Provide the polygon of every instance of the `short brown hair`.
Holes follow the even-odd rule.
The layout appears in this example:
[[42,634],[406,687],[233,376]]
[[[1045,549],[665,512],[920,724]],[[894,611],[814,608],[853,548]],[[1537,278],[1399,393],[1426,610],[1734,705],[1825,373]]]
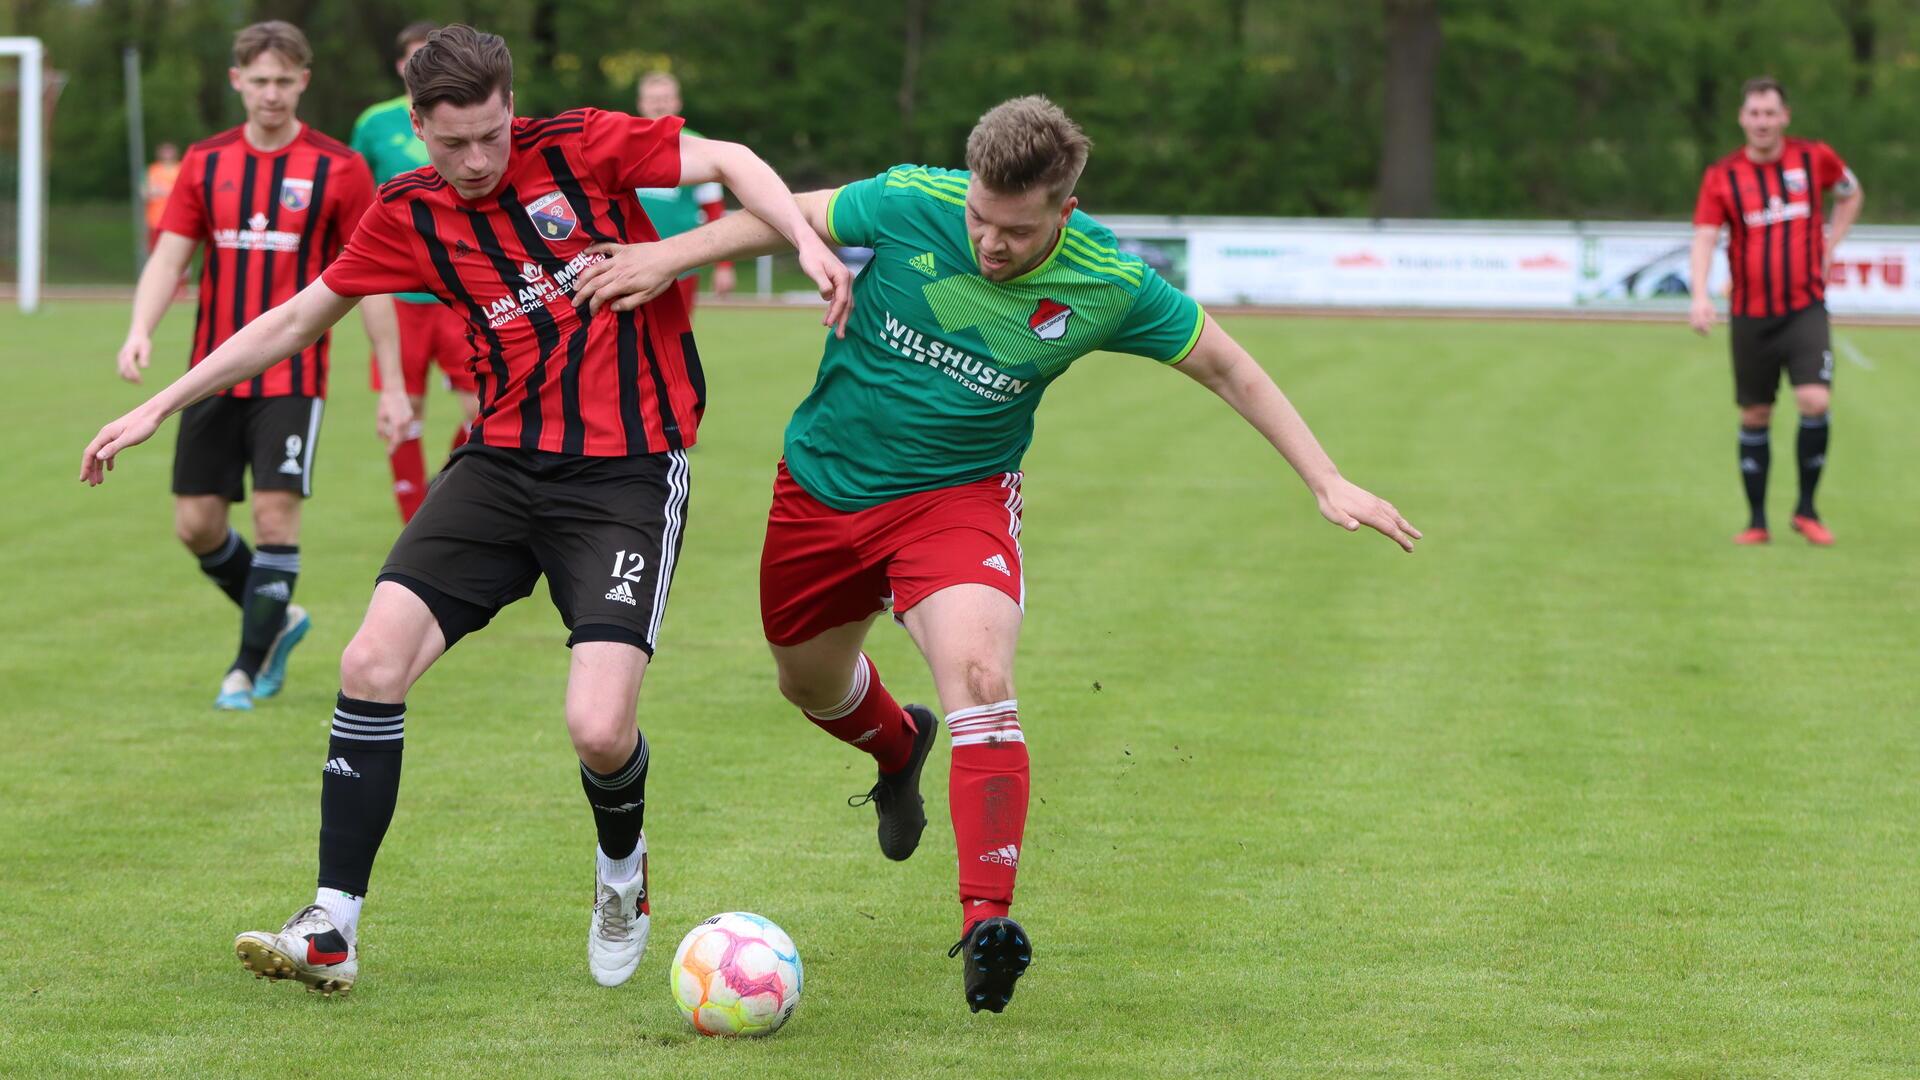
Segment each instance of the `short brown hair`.
[[245,67],[265,52],[272,51],[280,53],[297,67],[305,68],[310,66],[312,55],[311,47],[302,31],[290,22],[272,20],[253,24],[243,28],[235,35],[232,54],[234,67]]
[[988,188],[1000,193],[1017,194],[1043,186],[1061,200],[1070,195],[1086,164],[1091,145],[1087,136],[1061,109],[1045,97],[1036,95],[1010,99],[982,115],[966,142],[966,161],[969,171]]
[[439,29],[439,24],[430,20],[423,20],[410,23],[396,35],[396,51],[403,56],[409,47],[418,44],[424,44],[434,30]]
[[512,91],[512,59],[506,44],[499,35],[483,33],[465,24],[455,24],[430,32],[425,43],[408,61],[403,75],[415,112],[423,112],[443,102],[463,107],[482,104],[498,92],[504,100]]
[[1743,84],[1741,99],[1743,105],[1747,98],[1753,95],[1771,92],[1778,95],[1783,106],[1788,104],[1788,95],[1782,84],[1775,77],[1762,75],[1749,79]]

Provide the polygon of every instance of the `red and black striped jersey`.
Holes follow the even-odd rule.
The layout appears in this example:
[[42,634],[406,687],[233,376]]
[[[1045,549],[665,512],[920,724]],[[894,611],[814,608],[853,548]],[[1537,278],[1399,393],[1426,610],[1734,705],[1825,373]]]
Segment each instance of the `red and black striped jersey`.
[[1768,163],[1754,163],[1743,148],[1714,163],[1704,174],[1694,217],[1695,225],[1729,227],[1728,257],[1732,274],[1731,314],[1744,317],[1779,317],[1823,301],[1825,283],[1820,267],[1824,246],[1823,192],[1833,187],[1845,194],[1855,189],[1854,177],[1842,160],[1826,143],[1787,137],[1780,157]]
[[679,185],[681,118],[650,119],[582,108],[541,120],[515,119],[508,165],[497,189],[479,200],[463,199],[430,167],[403,174],[384,184],[341,257],[322,276],[329,289],[346,296],[429,290],[466,319],[481,407],[470,438],[484,445],[592,456],[658,453],[693,445],[705,404],[705,384],[680,290],[668,289],[635,312],[589,314],[572,301],[580,272],[603,257],[584,250],[598,241],[649,242],[659,239],[633,193],[635,188]]
[[[291,298],[337,257],[373,198],[373,178],[364,160],[347,146],[305,125],[287,146],[269,153],[252,147],[239,127],[190,146],[159,227],[204,243],[197,318],[189,365],[196,365],[253,318]],[[225,392],[234,397],[326,396],[329,336],[324,335],[314,344]]]

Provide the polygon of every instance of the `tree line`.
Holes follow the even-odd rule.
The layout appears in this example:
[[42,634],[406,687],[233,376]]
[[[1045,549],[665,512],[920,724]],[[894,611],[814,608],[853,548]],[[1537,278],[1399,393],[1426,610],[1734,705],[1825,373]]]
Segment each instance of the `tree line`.
[[317,54],[302,117],[342,139],[364,106],[399,93],[391,38],[414,18],[463,19],[506,36],[515,53],[518,111],[535,116],[579,105],[631,109],[637,76],[661,67],[681,77],[693,127],[752,145],[798,187],[845,182],[901,161],[959,164],[966,133],[982,110],[1013,94],[1043,92],[1063,104],[1096,142],[1082,201],[1104,212],[1356,216],[1410,211],[1450,217],[1677,218],[1689,214],[1702,167],[1739,145],[1737,88],[1751,74],[1773,73],[1790,87],[1796,133],[1832,142],[1869,189],[1868,220],[1898,221],[1920,216],[1920,178],[1904,166],[1917,150],[1906,103],[1920,99],[1920,8],[1901,0],[1676,0],[1658,5],[1599,0],[1368,0],[1347,4],[1300,0],[823,0],[722,3],[691,0],[14,0],[0,14],[0,32],[39,35],[66,81],[52,128],[55,200],[123,199],[128,191],[121,50],[132,45],[142,55],[147,143],[193,141],[242,119],[225,75],[232,30],[260,18],[285,18],[306,30]]

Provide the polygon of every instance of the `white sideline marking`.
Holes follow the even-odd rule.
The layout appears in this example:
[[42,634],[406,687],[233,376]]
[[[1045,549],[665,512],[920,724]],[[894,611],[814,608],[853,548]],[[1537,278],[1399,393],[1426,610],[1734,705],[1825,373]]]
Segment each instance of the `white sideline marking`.
[[1865,370],[1876,370],[1875,364],[1846,337],[1836,335],[1835,341],[1841,352],[1849,361]]

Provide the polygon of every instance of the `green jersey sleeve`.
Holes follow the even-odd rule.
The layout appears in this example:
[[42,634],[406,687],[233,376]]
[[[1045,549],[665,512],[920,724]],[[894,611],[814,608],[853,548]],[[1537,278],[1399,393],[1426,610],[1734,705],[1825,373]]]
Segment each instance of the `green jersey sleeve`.
[[1197,342],[1205,320],[1204,310],[1190,297],[1173,287],[1148,266],[1141,286],[1129,310],[1102,347],[1109,350],[1148,357],[1170,365],[1179,363],[1189,355]]
[[836,190],[830,200],[827,212],[827,222],[830,238],[840,246],[872,247],[880,231],[880,206],[889,170],[869,179],[847,184]]

